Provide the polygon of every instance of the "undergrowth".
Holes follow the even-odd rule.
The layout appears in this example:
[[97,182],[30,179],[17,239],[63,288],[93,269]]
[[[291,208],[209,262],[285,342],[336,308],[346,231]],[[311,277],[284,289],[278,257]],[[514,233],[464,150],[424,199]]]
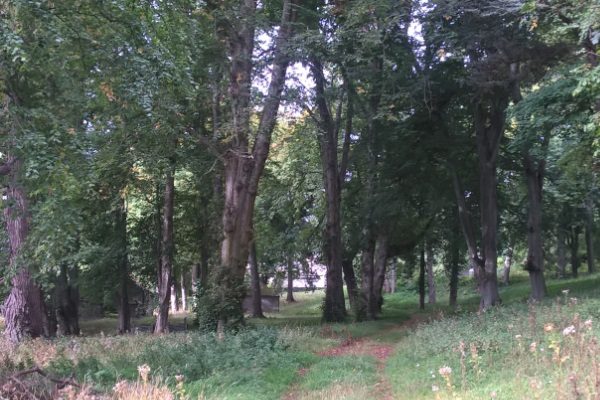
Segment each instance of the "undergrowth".
[[469,313],[437,320],[417,329],[397,345],[395,355],[389,360],[386,371],[395,392],[403,395],[399,398],[464,399],[519,399],[523,398],[542,399],[596,399],[600,394],[600,349],[598,345],[600,330],[600,299],[582,299],[571,297],[566,289],[564,294],[554,300],[539,304],[528,304],[520,303],[497,308],[484,313]]

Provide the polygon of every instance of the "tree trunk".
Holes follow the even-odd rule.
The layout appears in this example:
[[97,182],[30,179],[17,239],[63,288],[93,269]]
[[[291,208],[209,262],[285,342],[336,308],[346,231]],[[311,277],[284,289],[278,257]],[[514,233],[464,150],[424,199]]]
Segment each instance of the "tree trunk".
[[365,308],[365,318],[368,320],[375,320],[377,307],[375,303],[376,300],[373,295],[374,293],[374,256],[376,244],[375,240],[369,239],[361,254],[361,270],[362,274],[361,283],[362,297]]
[[11,166],[8,175],[9,183],[6,192],[7,199],[3,213],[9,242],[9,267],[15,274],[11,281],[11,290],[3,306],[3,311],[5,322],[5,328],[4,335],[10,342],[17,343],[28,337],[38,337],[44,334],[45,309],[41,289],[34,281],[26,265],[23,265],[19,255],[29,232],[29,213],[28,204],[24,189],[18,182],[21,171],[21,161],[9,155],[6,165]]
[[57,278],[55,290],[55,308],[61,335],[78,335],[80,331],[78,310],[79,308],[79,291],[77,284],[78,268],[75,266],[69,270],[66,264],[62,264]]
[[452,241],[450,245],[450,271],[449,294],[449,304],[451,308],[456,308],[458,292],[459,272],[460,254],[459,237],[455,230],[452,236]]
[[558,275],[559,278],[564,278],[566,275],[567,258],[566,241],[566,233],[564,228],[559,225],[557,231],[556,255],[557,259]]
[[173,239],[173,223],[174,201],[175,190],[174,183],[174,167],[170,166],[166,174],[166,179],[164,193],[162,232],[161,246],[162,250],[161,259],[161,268],[159,278],[159,298],[158,313],[154,329],[154,333],[159,334],[168,332],[169,328],[168,323],[169,309],[169,305],[171,298],[171,287],[173,283],[173,276],[172,278],[174,244]]
[[195,263],[192,265],[191,276],[191,280],[192,292],[194,296],[196,294],[199,282],[200,270],[200,263]]
[[265,318],[262,309],[261,287],[256,252],[256,246],[255,241],[253,241],[250,248],[249,261],[251,276],[252,300],[252,318]]
[[433,249],[430,241],[426,241],[426,268],[427,276],[428,296],[428,300],[429,304],[436,304],[436,290],[434,270],[434,260]]
[[325,97],[325,80],[322,63],[316,58],[312,57],[310,67],[315,82],[316,98],[315,99],[320,117],[319,129],[318,133],[325,191],[326,205],[326,224],[324,246],[325,259],[327,268],[326,279],[326,290],[323,314],[323,319],[328,322],[340,322],[345,319],[346,314],[342,275],[342,249],[340,212],[341,204],[341,183],[338,168],[338,152],[337,129]]
[[420,255],[419,280],[418,278],[419,300],[419,308],[423,310],[425,307],[425,274],[426,266],[425,255],[425,251],[424,246],[421,246]]
[[173,300],[172,305],[174,313],[181,311],[181,287],[180,283],[181,275],[181,271],[173,271],[173,275],[172,279],[173,283],[172,288],[172,298]]
[[546,288],[544,276],[544,263],[542,229],[542,200],[543,180],[545,165],[544,160],[534,160],[530,153],[526,153],[523,160],[527,184],[527,189],[529,206],[528,211],[527,234],[528,252],[526,264],[526,269],[529,273],[530,281],[532,290],[531,295],[532,299],[539,301],[545,297],[546,293]]
[[504,260],[503,281],[504,285],[509,285],[510,273],[511,268],[513,263],[513,247],[509,246],[504,256]]
[[570,237],[570,251],[571,255],[572,277],[578,277],[578,272],[581,262],[578,252],[579,250],[579,236],[581,232],[581,226],[575,226],[571,228]]
[[187,273],[182,272],[181,270],[180,277],[181,299],[181,308],[182,312],[186,312],[188,310],[187,299],[188,292],[186,279]]
[[128,291],[129,282],[128,267],[127,223],[127,211],[124,197],[119,192],[118,206],[116,210],[116,235],[117,243],[116,243],[118,258],[119,291],[118,296],[118,325],[117,330],[120,335],[131,331],[131,320]]
[[395,293],[397,281],[397,266],[395,261],[391,263],[390,267],[387,272],[385,277],[384,288],[384,292],[387,293]]
[[295,300],[293,295],[293,291],[294,269],[294,264],[293,259],[289,256],[288,255],[287,262],[287,294],[286,301],[289,302],[295,302]]
[[386,274],[386,270],[388,257],[388,239],[386,234],[378,234],[374,259],[373,291],[373,295],[374,301],[371,303],[375,306],[374,315],[381,313],[383,304],[383,287]]
[[588,268],[588,273],[593,274],[595,271],[594,259],[593,238],[594,216],[593,202],[591,198],[587,198],[585,206],[585,217],[586,221],[585,230],[586,252],[586,256]]
[[359,290],[357,284],[356,277],[353,265],[353,260],[354,256],[346,255],[342,262],[343,274],[347,289],[351,309],[352,309],[355,315],[355,319],[358,321],[362,320],[364,313],[362,309],[362,303]]
[[214,280],[219,286],[221,308],[218,312],[218,324],[223,330],[227,321],[243,322],[242,301],[244,297],[244,288],[243,281],[249,254],[249,246],[252,240],[252,222],[258,183],[264,169],[270,146],[271,137],[275,124],[289,60],[285,47],[292,33],[292,23],[296,12],[294,0],[285,0],[283,5],[282,20],[275,43],[271,77],[267,96],[259,120],[252,151],[249,151],[252,76],[255,27],[256,1],[246,0],[241,3],[241,11],[245,18],[228,26],[229,56],[231,63],[229,90],[232,106],[232,137],[228,140],[229,148],[224,157],[224,180],[223,239],[221,243],[221,265]]
[[208,247],[206,243],[206,239],[203,239],[200,250],[200,262],[198,272],[197,270],[199,283],[202,289],[206,289],[208,284],[209,274],[209,254]]
[[479,286],[481,293],[480,309],[485,310],[498,304],[501,302],[498,289],[497,274],[497,220],[498,216],[497,205],[496,170],[495,162],[491,166],[489,162],[481,161],[480,166],[481,214],[482,238],[483,268],[479,267]]

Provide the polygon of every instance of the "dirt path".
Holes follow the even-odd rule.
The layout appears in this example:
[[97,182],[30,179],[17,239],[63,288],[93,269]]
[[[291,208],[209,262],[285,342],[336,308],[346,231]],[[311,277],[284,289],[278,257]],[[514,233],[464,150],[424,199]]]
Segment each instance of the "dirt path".
[[[377,381],[374,386],[369,392],[369,399],[386,400],[392,400],[394,399],[391,385],[385,373],[386,362],[393,353],[394,348],[393,343],[389,343],[377,340],[378,336],[382,336],[390,333],[409,330],[414,328],[425,320],[429,316],[419,315],[415,315],[408,320],[401,323],[381,330],[378,334],[371,337],[359,338],[358,339],[348,338],[344,340],[338,345],[317,353],[320,357],[338,357],[347,355],[364,356],[370,356],[376,359],[377,367]],[[286,400],[319,399],[340,399],[345,398],[348,393],[344,393],[341,387],[336,387],[321,393],[303,393],[300,389],[297,382],[290,389],[281,399]],[[298,371],[299,378],[303,377],[309,371],[305,367]]]

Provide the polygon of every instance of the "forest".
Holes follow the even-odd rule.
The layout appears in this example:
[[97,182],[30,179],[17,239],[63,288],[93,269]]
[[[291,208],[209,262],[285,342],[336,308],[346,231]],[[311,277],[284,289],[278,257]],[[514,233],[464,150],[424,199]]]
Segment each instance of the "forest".
[[598,269],[600,237],[600,2],[591,0],[0,0],[0,166],[2,224],[0,239],[0,399],[517,399],[526,398],[597,399],[600,394],[600,276]]

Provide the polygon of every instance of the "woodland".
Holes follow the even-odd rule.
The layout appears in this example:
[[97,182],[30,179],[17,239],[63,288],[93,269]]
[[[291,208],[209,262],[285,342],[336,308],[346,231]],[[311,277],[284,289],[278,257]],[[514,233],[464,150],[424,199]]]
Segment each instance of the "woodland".
[[[0,247],[0,398],[157,398],[474,398],[598,398],[600,354],[594,318],[600,311],[600,275],[596,275],[600,242],[600,2],[591,0],[0,0],[0,179],[2,183]],[[421,378],[410,375],[423,364],[431,368]]]

